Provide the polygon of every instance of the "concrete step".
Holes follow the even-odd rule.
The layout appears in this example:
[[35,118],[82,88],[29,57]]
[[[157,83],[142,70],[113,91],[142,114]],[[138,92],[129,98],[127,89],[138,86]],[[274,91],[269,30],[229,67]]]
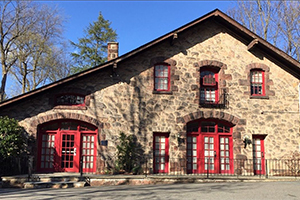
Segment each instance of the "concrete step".
[[78,188],[85,187],[86,183],[85,181],[78,181],[80,182],[74,181],[68,181],[66,182],[26,182],[23,184],[23,188],[28,189],[36,188],[34,189],[43,188],[73,188],[71,187]]
[[25,176],[16,176],[2,177],[2,187],[5,188],[59,188],[80,187],[84,187],[86,184],[87,186],[86,177],[74,176],[55,176],[39,175],[35,175],[31,176],[28,180],[28,176],[23,175]]

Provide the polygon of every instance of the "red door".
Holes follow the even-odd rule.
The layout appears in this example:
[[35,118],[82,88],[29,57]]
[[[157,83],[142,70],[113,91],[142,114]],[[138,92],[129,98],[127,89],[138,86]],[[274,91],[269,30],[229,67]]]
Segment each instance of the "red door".
[[57,166],[55,164],[57,160],[57,153],[56,148],[57,144],[56,143],[56,139],[57,135],[56,132],[43,132],[39,138],[39,149],[41,149],[37,152],[39,153],[38,158],[39,158],[37,167],[39,171],[44,172],[53,172]]
[[83,164],[82,168],[84,173],[89,172],[94,172],[96,169],[96,150],[97,152],[96,143],[96,134],[90,133],[85,133],[82,135],[81,152],[82,160]]
[[194,134],[196,135],[188,135],[187,138],[187,173],[194,173],[192,174],[198,173],[200,163],[199,154],[199,148],[198,135]]
[[217,142],[217,137],[214,135],[202,135],[202,151],[203,155],[201,161],[201,167],[200,169],[202,173],[207,173],[207,169],[209,173],[217,173],[218,171],[218,163],[217,146],[218,140]]
[[154,147],[154,167],[154,173],[168,173],[169,163],[169,157],[168,152],[169,146],[168,135],[170,134],[159,133],[155,133],[154,136],[153,140],[154,139],[153,143]]
[[225,174],[232,174],[234,170],[233,154],[232,141],[232,136],[231,127],[223,124],[224,123],[216,123],[213,121],[204,121],[201,126],[196,133],[197,129],[198,128],[194,128],[195,124],[194,122],[189,124],[188,131],[191,130],[193,131],[187,133],[187,173],[209,173],[214,174],[218,173]]
[[81,135],[76,132],[70,131],[66,132],[62,132],[61,135],[61,146],[60,153],[59,158],[60,156],[61,171],[68,172],[79,172],[79,159],[80,151],[79,147],[80,141],[80,136]]
[[232,141],[231,136],[220,136],[219,139],[219,158],[220,172],[223,174],[233,173],[233,161]]
[[37,172],[80,172],[80,159],[82,159],[82,166],[83,172],[96,172],[97,146],[97,128],[91,125],[82,122],[70,120],[64,121],[56,121],[45,124],[40,127],[38,139],[38,153]]
[[256,175],[260,175],[265,174],[265,160],[264,153],[265,155],[264,148],[264,136],[253,136],[253,160],[254,174]]

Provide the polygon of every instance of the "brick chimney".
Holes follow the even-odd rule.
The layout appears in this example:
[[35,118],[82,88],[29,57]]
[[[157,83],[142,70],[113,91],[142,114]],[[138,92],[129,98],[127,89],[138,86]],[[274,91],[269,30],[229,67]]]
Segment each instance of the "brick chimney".
[[108,42],[107,46],[108,50],[107,59],[108,61],[114,59],[118,57],[118,49],[119,51],[118,46],[118,42]]

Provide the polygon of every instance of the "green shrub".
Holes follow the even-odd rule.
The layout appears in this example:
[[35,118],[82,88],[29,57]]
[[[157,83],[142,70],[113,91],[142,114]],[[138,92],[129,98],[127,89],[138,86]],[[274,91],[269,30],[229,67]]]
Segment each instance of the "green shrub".
[[124,133],[120,133],[119,142],[117,146],[117,154],[116,169],[130,173],[139,174],[142,170],[141,165],[143,161],[143,152],[141,146],[137,141],[135,135],[130,135],[126,136]]

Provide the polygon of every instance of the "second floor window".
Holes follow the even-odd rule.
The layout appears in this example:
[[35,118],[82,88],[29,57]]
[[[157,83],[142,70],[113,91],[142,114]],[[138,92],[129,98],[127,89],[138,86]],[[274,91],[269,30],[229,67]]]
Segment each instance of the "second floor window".
[[201,78],[200,76],[200,103],[205,104],[217,104],[218,102],[218,73],[214,71],[208,70],[202,70],[200,74]]
[[155,81],[154,88],[155,91],[170,91],[170,66],[165,64],[158,64],[160,65],[155,65],[154,70],[154,77]]
[[254,96],[263,96],[265,95],[264,82],[264,71],[259,69],[254,69],[256,70],[251,70],[250,76],[251,88],[251,95]]
[[84,99],[85,101],[85,97],[81,95],[71,94],[63,94],[56,97],[56,105],[64,105],[83,106],[85,104]]

